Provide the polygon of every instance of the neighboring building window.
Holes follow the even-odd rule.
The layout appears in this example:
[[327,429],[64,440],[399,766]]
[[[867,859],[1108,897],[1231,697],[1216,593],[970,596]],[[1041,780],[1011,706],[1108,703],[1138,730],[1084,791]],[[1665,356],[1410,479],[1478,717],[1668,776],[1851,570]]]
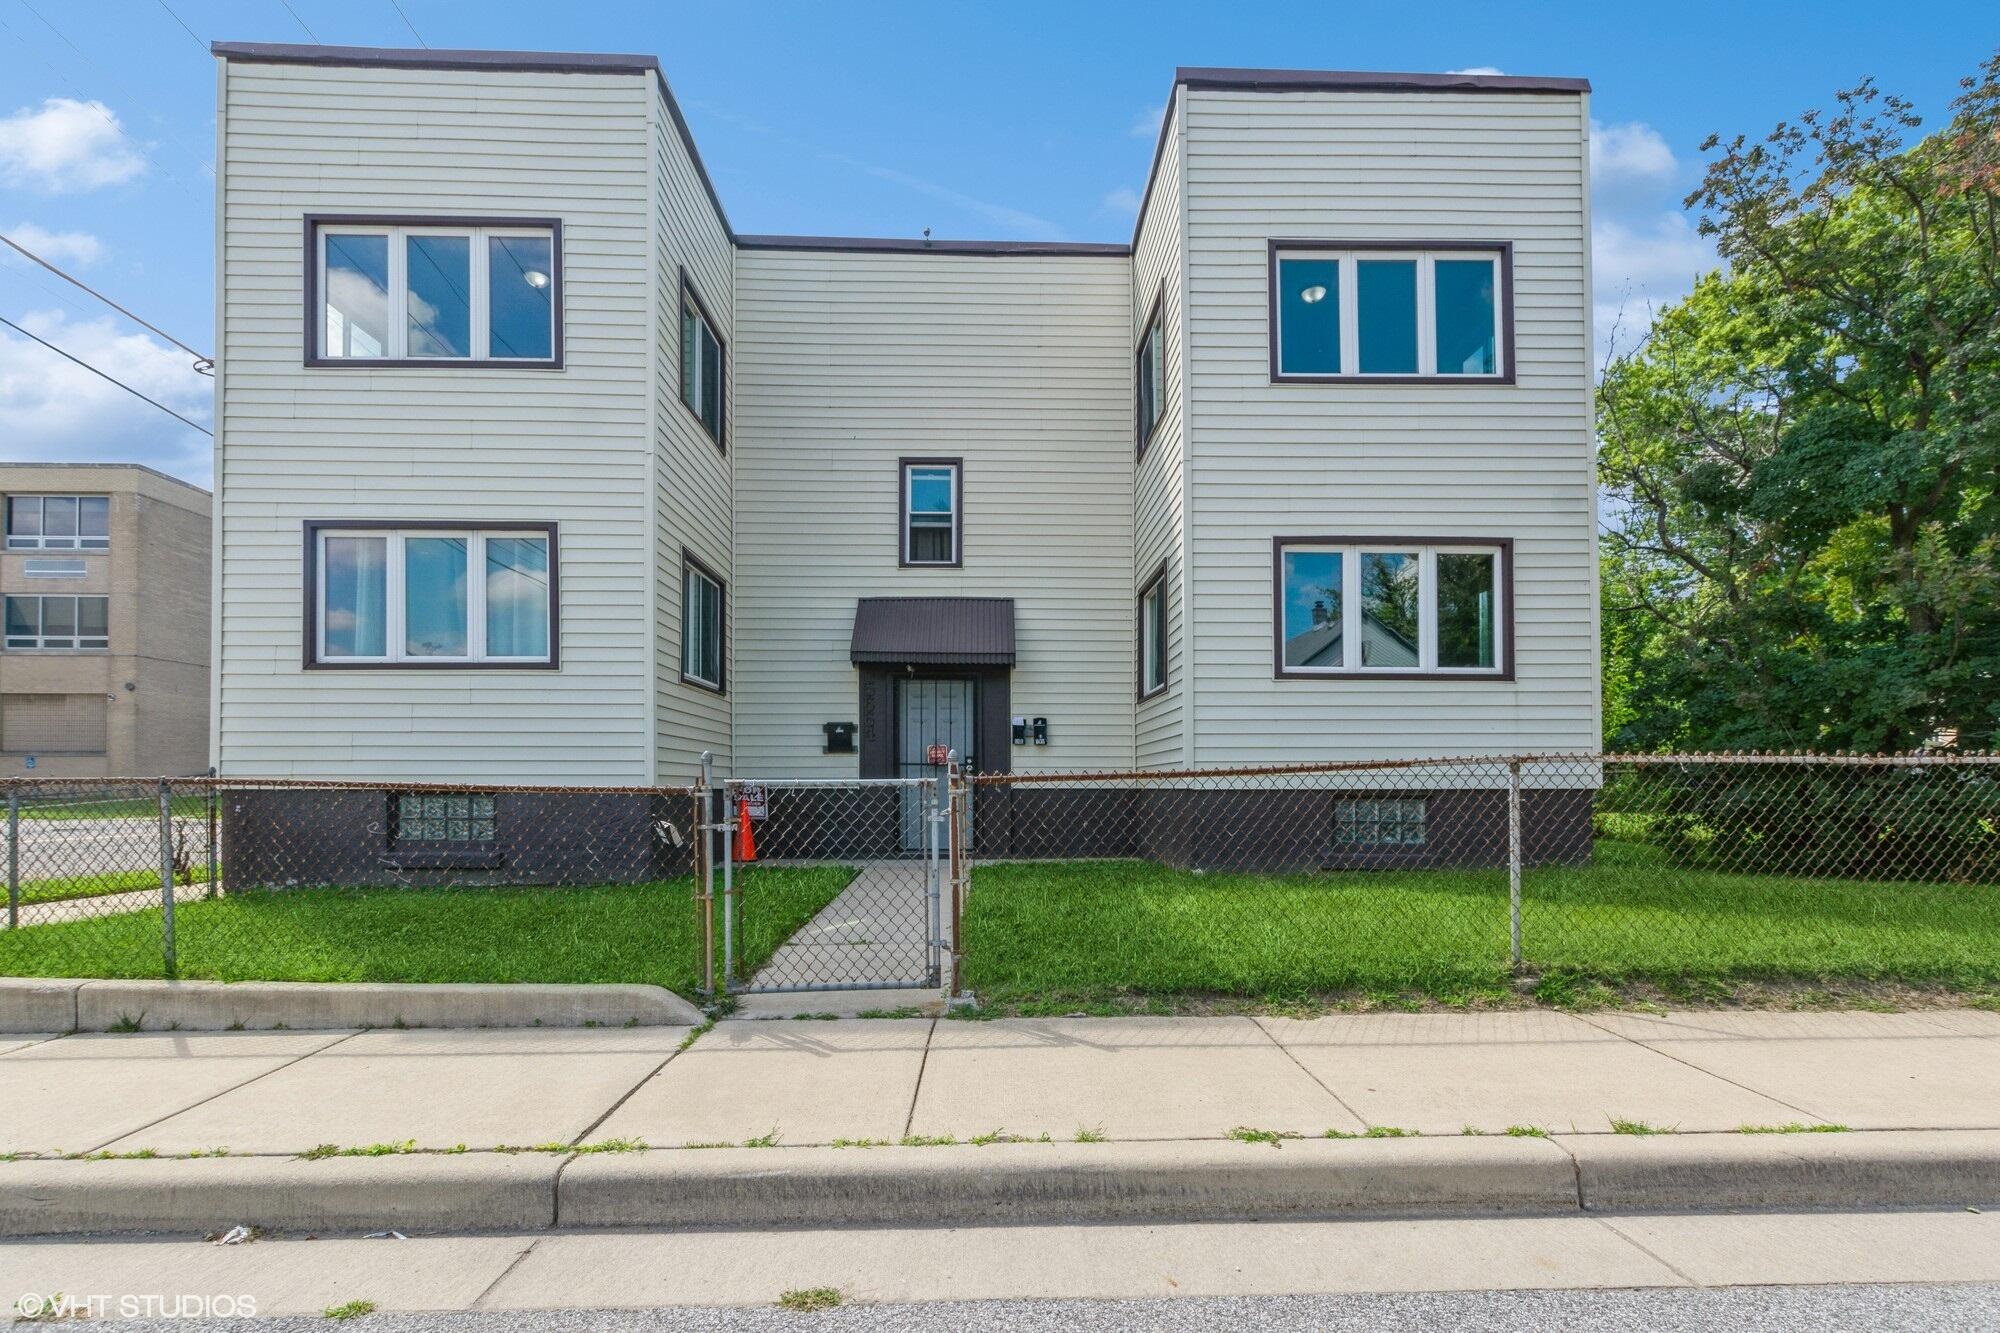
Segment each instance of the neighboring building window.
[[725,586],[722,580],[684,551],[683,566],[683,636],[681,673],[683,680],[719,692],[724,689]]
[[1507,669],[1503,601],[1508,564],[1506,544],[1451,544],[1299,539],[1280,539],[1276,554],[1278,675],[1373,674],[1503,675]]
[[1510,255],[1504,246],[1440,248],[1310,248],[1273,245],[1271,266],[1273,378],[1501,380],[1511,376],[1505,309]]
[[961,492],[962,463],[955,459],[920,459],[901,462],[901,563],[906,566],[957,566],[961,564],[960,539],[962,531]]
[[706,308],[683,272],[681,292],[681,397],[719,448],[724,448],[725,344]]
[[1426,841],[1427,802],[1422,799],[1370,799],[1341,799],[1335,802],[1335,841],[1337,845],[1356,847],[1423,847]]
[[87,562],[80,558],[67,559],[25,559],[22,564],[23,576],[29,578],[72,579],[84,578],[87,574]]
[[1163,386],[1162,315],[1160,301],[1158,297],[1136,353],[1136,377],[1137,451],[1142,456],[1161,415]]
[[381,362],[558,364],[560,343],[559,224],[549,220],[443,220],[406,224],[372,223],[365,219],[309,219],[316,309],[310,311],[317,363]]
[[1167,684],[1166,568],[1164,562],[1140,592],[1138,600],[1138,640],[1140,663],[1140,698],[1147,698],[1164,690]]
[[108,496],[36,496],[8,496],[6,503],[6,545],[8,549],[108,550],[110,501]]
[[497,840],[495,796],[483,794],[429,794],[399,793],[393,797],[391,842],[402,845],[491,844]]
[[4,598],[5,648],[12,650],[108,650],[108,596],[9,595]]
[[553,529],[346,528],[332,524],[313,528],[313,661],[319,665],[452,664],[551,666],[555,663],[553,634],[556,593]]

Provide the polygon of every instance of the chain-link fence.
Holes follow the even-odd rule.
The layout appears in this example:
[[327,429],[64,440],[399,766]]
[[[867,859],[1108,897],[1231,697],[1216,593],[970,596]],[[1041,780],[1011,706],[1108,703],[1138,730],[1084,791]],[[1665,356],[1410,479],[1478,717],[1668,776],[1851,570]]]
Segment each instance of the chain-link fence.
[[2000,989],[2000,759],[1990,756],[1580,756],[1418,760],[1180,772],[981,775],[878,780],[703,781],[690,787],[597,787],[183,779],[161,781],[5,780],[7,901],[0,931],[0,975],[361,981],[650,982],[693,994],[913,987],[1046,1005],[1114,996],[1478,995],[1536,977],[1553,997],[1568,980],[1654,983],[1692,993],[1746,981],[1875,982]]

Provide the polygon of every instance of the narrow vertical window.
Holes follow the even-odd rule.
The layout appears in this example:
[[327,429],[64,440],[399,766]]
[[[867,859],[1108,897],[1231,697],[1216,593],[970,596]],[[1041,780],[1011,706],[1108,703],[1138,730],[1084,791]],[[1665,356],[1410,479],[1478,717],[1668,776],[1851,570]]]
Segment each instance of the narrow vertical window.
[[469,655],[467,538],[460,536],[408,537],[404,543],[405,654],[414,657],[464,657]]
[[1316,669],[1341,668],[1344,664],[1344,557],[1340,550],[1286,549],[1282,557],[1282,665]]
[[1162,414],[1163,374],[1163,329],[1162,297],[1157,297],[1135,356],[1135,381],[1136,445],[1141,457]]
[[1420,556],[1415,552],[1369,552],[1361,554],[1361,584],[1360,667],[1384,669],[1416,669],[1420,664],[1421,630]]
[[553,241],[547,234],[489,235],[488,240],[488,322],[490,355],[497,359],[547,360],[553,355]]
[[491,658],[544,659],[549,651],[550,582],[547,537],[489,537],[485,543],[486,651]]
[[469,235],[423,234],[407,235],[406,267],[407,279],[406,320],[407,356],[414,358],[468,358],[472,353],[471,331],[472,321],[471,241]]
[[329,658],[381,658],[387,656],[387,537],[328,536],[321,554],[323,655]]
[[721,581],[684,552],[683,578],[682,653],[681,673],[683,680],[719,692],[724,689],[725,588]]
[[1440,552],[1437,556],[1437,665],[1447,669],[1491,669],[1497,664],[1497,558],[1489,552]]
[[901,465],[902,491],[902,565],[956,566],[961,564],[960,537],[962,531],[960,465],[956,460],[905,460]]
[[328,358],[381,358],[389,355],[390,302],[389,235],[328,232],[324,234],[323,283],[324,323],[322,355]]
[[1497,370],[1497,262],[1489,258],[1468,259],[1437,259],[1434,264],[1436,373],[1443,375],[1491,375]]
[[719,448],[725,448],[726,346],[712,319],[684,273],[682,287],[681,324],[681,398]]
[[1301,258],[1278,261],[1279,368],[1284,374],[1337,374],[1341,372],[1340,265],[1339,259]]
[[1140,593],[1138,605],[1139,619],[1140,698],[1147,698],[1164,690],[1167,684],[1167,657],[1166,567],[1164,562]]
[[1363,260],[1356,263],[1356,310],[1359,328],[1357,365],[1360,374],[1419,374],[1418,339],[1417,265],[1414,260]]

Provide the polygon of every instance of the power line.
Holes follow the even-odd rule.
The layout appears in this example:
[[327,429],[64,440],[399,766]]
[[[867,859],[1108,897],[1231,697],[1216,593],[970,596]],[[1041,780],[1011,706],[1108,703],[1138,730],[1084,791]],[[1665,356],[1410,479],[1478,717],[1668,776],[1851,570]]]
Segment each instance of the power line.
[[120,388],[202,433],[213,437],[212,431],[151,397],[51,343],[1,315],[0,324],[12,329],[104,380]]
[[428,44],[417,30],[398,0],[388,0],[403,22],[422,47],[428,49]]
[[158,0],[160,7],[168,13],[174,20],[197,44],[206,56],[209,52],[208,46],[200,37],[164,0]]
[[314,43],[318,44],[320,40],[295,9],[288,0],[279,0],[283,6]]
[[143,327],[165,339],[195,359],[197,373],[212,374],[214,359],[197,351],[124,307],[4,234],[0,234],[0,241],[50,272],[74,285]]

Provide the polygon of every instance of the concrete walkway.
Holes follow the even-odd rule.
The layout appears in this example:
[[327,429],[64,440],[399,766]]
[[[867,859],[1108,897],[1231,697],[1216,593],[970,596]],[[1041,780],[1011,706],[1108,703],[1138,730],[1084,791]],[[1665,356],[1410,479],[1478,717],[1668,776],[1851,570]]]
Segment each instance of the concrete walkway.
[[[771,988],[814,986],[880,986],[886,983],[924,984],[929,968],[929,868],[923,859],[870,862],[861,866],[854,880],[829,904],[779,948],[753,978],[753,986]],[[756,911],[754,869],[743,897],[745,917]],[[949,912],[940,902],[940,933],[949,941]]]
[[[177,1207],[226,1210],[328,1188],[346,1192],[297,1214],[328,1224],[375,1207],[409,1225],[547,1226],[558,1210],[567,1225],[871,1221],[932,1220],[972,1208],[982,1220],[1045,1221],[1050,1210],[1125,1217],[1275,1216],[1316,1210],[1451,1213],[1609,1207],[1976,1202],[2000,1199],[2000,1013],[1941,1010],[1904,1013],[1461,1014],[959,1021],[927,1019],[724,1022],[688,1041],[692,1028],[179,1032],[0,1039],[0,1156],[0,1229],[173,1229]],[[372,1148],[372,1154],[299,1161],[300,1154]],[[624,1150],[571,1157],[571,1146],[604,1143]],[[60,1160],[64,1154],[101,1154],[145,1160]]]

